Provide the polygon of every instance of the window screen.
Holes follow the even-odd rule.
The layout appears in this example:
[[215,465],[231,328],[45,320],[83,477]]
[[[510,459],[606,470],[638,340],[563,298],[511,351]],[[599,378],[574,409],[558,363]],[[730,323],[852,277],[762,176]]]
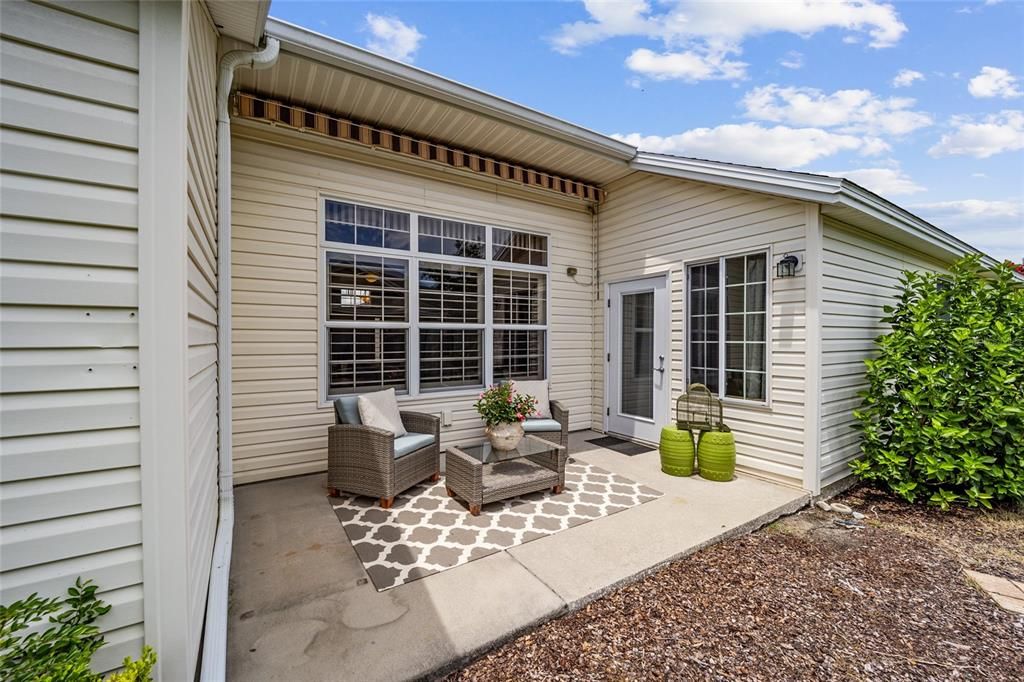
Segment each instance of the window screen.
[[486,228],[482,225],[422,216],[419,220],[419,243],[418,248],[420,252],[468,258],[480,259],[485,258]]
[[370,388],[375,389],[395,388],[399,393],[407,390],[407,329],[331,328],[328,332],[328,394],[333,395],[357,392]]
[[532,380],[545,378],[545,332],[540,330],[523,330],[495,329],[494,334],[494,377],[495,381],[512,379]]
[[543,266],[548,265],[548,242],[547,237],[525,232],[495,228],[492,233],[493,246],[492,248],[494,261]]

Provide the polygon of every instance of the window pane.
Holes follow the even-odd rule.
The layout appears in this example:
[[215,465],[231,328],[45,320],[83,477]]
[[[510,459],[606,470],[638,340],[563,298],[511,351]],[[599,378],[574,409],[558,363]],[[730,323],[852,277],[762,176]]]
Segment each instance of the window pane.
[[535,273],[494,269],[493,274],[493,300],[494,320],[495,324],[546,324],[546,275]]
[[726,258],[726,285],[740,284],[744,283],[744,263],[745,259],[742,257]]
[[325,199],[325,240],[374,247],[383,247],[405,250],[409,250],[409,232],[410,214]]
[[494,380],[518,379],[523,380],[545,379],[545,332],[538,330],[494,330],[493,352],[494,356]]
[[326,256],[328,306],[327,319],[334,321],[406,321],[407,264],[404,260],[384,257],[328,252]]
[[747,341],[765,341],[765,313],[751,313],[746,315],[746,328],[745,337]]
[[726,343],[726,370],[744,370],[744,348],[742,343]]
[[765,310],[765,293],[766,284],[751,284],[746,286],[746,296],[745,309],[749,312]]
[[328,329],[328,395],[334,395],[394,387],[399,392],[407,390],[406,349],[407,332],[403,329]]
[[745,399],[763,401],[765,398],[765,375],[762,373],[745,373]]
[[[621,354],[620,409],[622,413],[650,419],[654,416],[653,368],[654,334],[653,322],[654,306],[654,292],[623,294],[622,298],[621,343]],[[702,366],[703,357],[692,361],[695,366]],[[701,349],[703,344],[692,344],[692,346]]]
[[474,386],[481,386],[483,382],[483,355],[482,330],[424,329],[420,332],[420,387],[425,390]]
[[511,230],[496,228],[492,230],[492,258],[498,261],[523,264],[546,266],[548,245],[546,236]]
[[743,372],[737,371],[727,371],[725,374],[725,389],[724,394],[729,397],[744,398],[744,389]]
[[419,268],[419,281],[420,321],[429,322],[465,323],[474,324],[483,323],[483,269],[458,265],[421,262]]
[[744,312],[744,286],[726,286],[726,313],[740,313]]
[[486,230],[485,226],[424,216],[419,218],[419,251],[459,257],[479,259],[484,258],[486,238]]
[[744,338],[744,316],[741,314],[731,314],[726,316],[726,341],[742,341]]
[[719,345],[716,343],[706,343],[706,352],[705,356],[706,360],[706,366],[709,368],[717,369],[719,365]]
[[766,281],[766,254],[754,254],[746,257],[746,282],[762,282]]
[[746,343],[746,358],[744,368],[747,371],[756,371],[760,372],[765,370],[765,365],[766,343]]

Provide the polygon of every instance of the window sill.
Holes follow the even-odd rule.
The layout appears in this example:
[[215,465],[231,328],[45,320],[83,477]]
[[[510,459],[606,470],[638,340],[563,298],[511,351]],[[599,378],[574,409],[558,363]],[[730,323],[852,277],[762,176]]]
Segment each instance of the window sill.
[[764,412],[770,412],[772,408],[771,403],[767,401],[760,402],[756,401],[750,401],[741,399],[724,397],[726,398],[720,398],[724,407],[740,408],[754,410]]

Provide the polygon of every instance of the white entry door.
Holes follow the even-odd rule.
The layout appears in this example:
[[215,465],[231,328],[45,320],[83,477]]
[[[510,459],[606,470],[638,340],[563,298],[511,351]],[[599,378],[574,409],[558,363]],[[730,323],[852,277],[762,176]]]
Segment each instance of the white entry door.
[[666,276],[662,275],[609,284],[608,315],[606,346],[608,401],[607,412],[608,432],[656,444],[660,437],[660,429],[668,422],[670,393],[669,350],[669,323],[670,311]]

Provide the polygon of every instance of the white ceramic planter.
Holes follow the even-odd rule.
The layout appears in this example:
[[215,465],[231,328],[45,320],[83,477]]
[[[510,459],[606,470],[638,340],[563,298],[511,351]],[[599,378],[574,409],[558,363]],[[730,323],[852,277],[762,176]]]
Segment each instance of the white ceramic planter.
[[520,422],[514,422],[512,423],[504,423],[486,427],[485,432],[493,448],[500,450],[512,450],[516,448],[524,436],[524,430]]

